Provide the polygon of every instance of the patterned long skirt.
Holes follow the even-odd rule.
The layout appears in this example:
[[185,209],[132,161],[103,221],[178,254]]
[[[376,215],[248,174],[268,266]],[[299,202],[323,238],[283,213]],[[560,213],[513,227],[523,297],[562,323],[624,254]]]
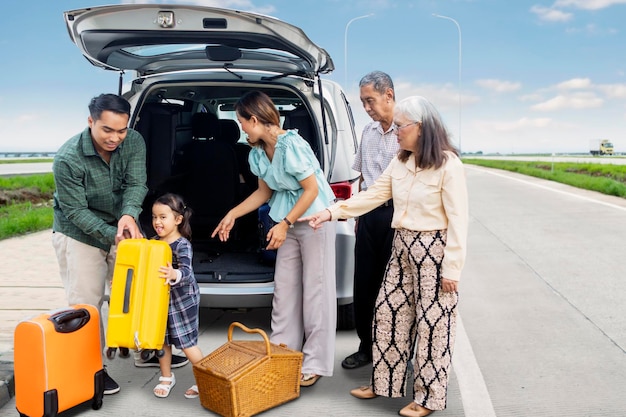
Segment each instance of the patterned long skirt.
[[414,400],[419,404],[432,410],[443,410],[446,406],[449,371],[454,344],[458,296],[458,292],[446,293],[441,290],[441,268],[447,236],[445,230],[422,232],[399,229],[395,233],[392,252],[375,306],[375,315],[373,325],[373,389],[376,394],[388,397],[401,397],[405,395],[405,385],[408,363],[415,351],[414,374]]

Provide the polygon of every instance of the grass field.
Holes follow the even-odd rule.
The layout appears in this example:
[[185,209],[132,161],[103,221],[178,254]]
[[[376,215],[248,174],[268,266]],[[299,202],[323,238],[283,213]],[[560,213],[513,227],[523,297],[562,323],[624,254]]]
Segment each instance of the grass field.
[[551,162],[535,161],[518,161],[487,159],[465,158],[464,163],[505,170],[566,184],[579,188],[600,192],[604,194],[626,198],[626,165],[621,165],[590,163]]

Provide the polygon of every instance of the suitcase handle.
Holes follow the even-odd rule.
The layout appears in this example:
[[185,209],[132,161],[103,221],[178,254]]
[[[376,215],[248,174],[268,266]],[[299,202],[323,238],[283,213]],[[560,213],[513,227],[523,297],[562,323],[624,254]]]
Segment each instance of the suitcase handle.
[[255,333],[260,334],[263,338],[265,342],[268,357],[271,353],[271,348],[269,339],[266,333],[261,329],[251,329],[242,324],[238,322],[234,322],[229,326],[228,333],[228,341],[231,342],[232,338],[234,327],[238,327],[242,330],[247,333]]
[[90,319],[90,315],[88,310],[84,308],[74,309],[64,311],[51,315],[48,319],[53,323],[55,330],[59,333],[70,333],[78,330],[88,323]]
[[125,288],[123,306],[122,312],[126,314],[130,312],[130,299],[132,287],[133,275],[134,272],[132,268],[128,268],[126,276]]

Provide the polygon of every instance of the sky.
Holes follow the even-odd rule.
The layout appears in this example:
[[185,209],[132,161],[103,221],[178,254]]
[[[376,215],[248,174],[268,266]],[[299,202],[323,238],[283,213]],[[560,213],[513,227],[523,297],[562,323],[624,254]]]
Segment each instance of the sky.
[[[428,98],[439,110],[455,144],[465,152],[513,154],[528,153],[588,153],[591,140],[602,138],[612,140],[616,152],[626,152],[626,35],[623,23],[626,19],[626,0],[220,0],[168,0],[169,4],[176,3],[223,7],[266,14],[300,27],[312,40],[330,53],[335,65],[335,72],[322,76],[340,83],[346,91],[355,115],[358,133],[369,120],[359,100],[358,82],[368,71],[379,70],[388,73],[394,81],[397,99],[419,94]],[[85,0],[24,0],[3,3],[4,20],[0,30],[0,151],[55,151],[65,140],[84,129],[87,122],[87,104],[92,97],[104,92],[117,92],[118,74],[93,67],[70,40],[63,19],[63,11],[106,4],[146,3],[138,0],[103,3]]]

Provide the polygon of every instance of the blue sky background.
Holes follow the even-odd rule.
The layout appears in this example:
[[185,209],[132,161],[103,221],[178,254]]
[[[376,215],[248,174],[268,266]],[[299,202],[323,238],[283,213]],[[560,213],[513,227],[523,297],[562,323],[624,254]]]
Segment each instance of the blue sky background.
[[[438,107],[455,141],[461,143],[463,152],[587,152],[591,139],[606,138],[612,140],[617,152],[626,152],[626,38],[623,27],[626,16],[626,0],[327,0],[305,1],[283,0],[219,0],[175,1],[168,2],[224,7],[264,13],[301,27],[313,41],[326,49],[333,58],[336,70],[328,77],[343,84],[352,104],[359,131],[368,120],[358,99],[358,80],[367,72],[378,69],[389,73],[394,80],[398,99],[417,94],[426,96]],[[2,70],[0,93],[0,151],[54,151],[68,138],[86,127],[87,102],[100,92],[117,92],[118,74],[92,67],[69,39],[61,13],[67,10],[106,4],[85,0],[29,0],[4,2],[3,24],[0,28],[0,59]],[[433,17],[433,13],[451,17],[459,23],[462,37],[461,104],[459,108],[459,38],[456,25],[450,20]],[[371,13],[375,15],[353,21],[348,28],[347,67],[344,51],[345,30],[349,20]]]

